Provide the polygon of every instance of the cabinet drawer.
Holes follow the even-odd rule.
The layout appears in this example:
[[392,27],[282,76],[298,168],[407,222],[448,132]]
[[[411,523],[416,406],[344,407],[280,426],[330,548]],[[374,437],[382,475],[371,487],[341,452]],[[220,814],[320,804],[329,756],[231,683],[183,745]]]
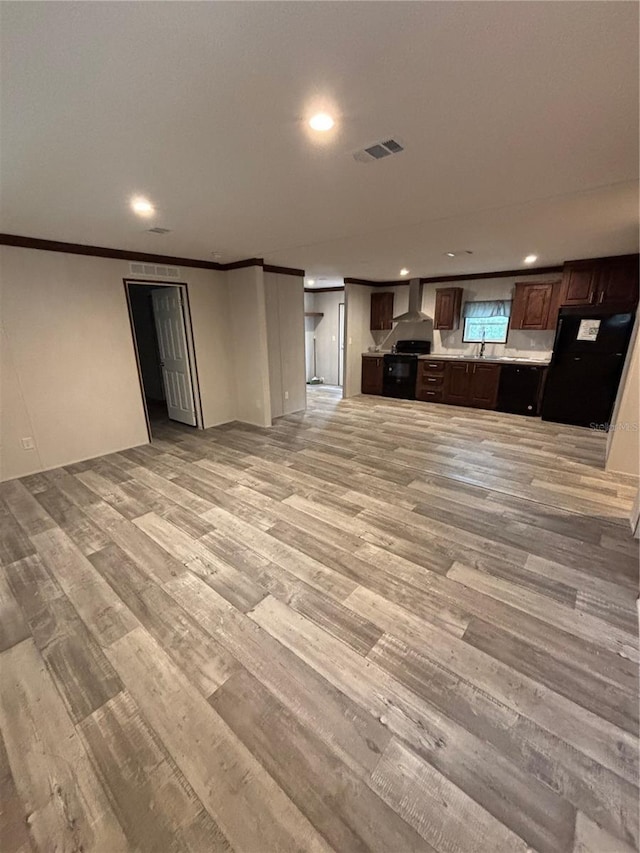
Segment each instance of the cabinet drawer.
[[425,360],[421,362],[421,371],[423,374],[430,373],[444,373],[444,362],[440,361]]
[[418,390],[417,395],[417,399],[427,402],[443,403],[443,390],[442,386],[434,388],[421,386]]
[[430,374],[426,373],[428,374],[423,374],[420,378],[420,385],[427,387],[442,386],[444,379],[444,373],[436,374]]

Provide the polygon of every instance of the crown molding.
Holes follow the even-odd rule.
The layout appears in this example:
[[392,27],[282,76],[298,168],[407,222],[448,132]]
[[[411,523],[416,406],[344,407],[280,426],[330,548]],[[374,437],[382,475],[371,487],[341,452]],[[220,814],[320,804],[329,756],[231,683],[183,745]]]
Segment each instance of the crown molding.
[[264,267],[263,259],[253,258],[227,263],[221,263],[177,256],[165,255],[89,245],[64,242],[3,233],[0,233],[0,245],[4,245],[30,249],[138,262],[161,264],[178,265],[184,267],[223,271],[254,266]]

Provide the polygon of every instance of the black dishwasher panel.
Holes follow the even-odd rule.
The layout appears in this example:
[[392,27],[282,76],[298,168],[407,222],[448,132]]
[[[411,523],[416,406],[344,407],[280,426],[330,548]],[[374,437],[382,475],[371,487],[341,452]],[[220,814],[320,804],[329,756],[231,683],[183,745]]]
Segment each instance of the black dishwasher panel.
[[533,416],[537,416],[539,412],[540,388],[544,372],[544,367],[520,365],[502,365],[501,368],[497,407],[497,411]]

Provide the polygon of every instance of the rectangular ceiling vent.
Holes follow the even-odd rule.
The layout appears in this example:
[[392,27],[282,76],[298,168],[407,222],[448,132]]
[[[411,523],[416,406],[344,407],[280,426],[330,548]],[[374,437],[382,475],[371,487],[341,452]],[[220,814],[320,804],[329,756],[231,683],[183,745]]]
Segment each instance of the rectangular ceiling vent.
[[391,138],[384,141],[378,142],[357,151],[352,155],[357,162],[365,163],[374,160],[379,160],[392,155],[402,152],[405,147],[402,143],[395,139]]
[[180,279],[180,272],[179,268],[163,265],[156,265],[132,262],[130,265],[130,274],[137,275],[147,276],[155,278],[172,279]]
[[154,227],[149,229],[148,228],[148,233],[156,234],[159,235],[163,235],[171,232],[171,229],[160,227]]

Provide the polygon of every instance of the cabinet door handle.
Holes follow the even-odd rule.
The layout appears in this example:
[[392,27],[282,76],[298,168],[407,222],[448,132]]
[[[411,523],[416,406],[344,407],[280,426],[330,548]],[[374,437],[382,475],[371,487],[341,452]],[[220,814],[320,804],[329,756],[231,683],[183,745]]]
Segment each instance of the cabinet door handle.
[[465,369],[465,373],[468,373],[469,371],[469,364],[466,364]]
[[605,295],[604,291],[601,291],[599,295],[598,303],[600,304],[604,301],[604,297]]
[[475,375],[476,370],[476,366],[477,366],[474,362],[473,368],[473,372]]

